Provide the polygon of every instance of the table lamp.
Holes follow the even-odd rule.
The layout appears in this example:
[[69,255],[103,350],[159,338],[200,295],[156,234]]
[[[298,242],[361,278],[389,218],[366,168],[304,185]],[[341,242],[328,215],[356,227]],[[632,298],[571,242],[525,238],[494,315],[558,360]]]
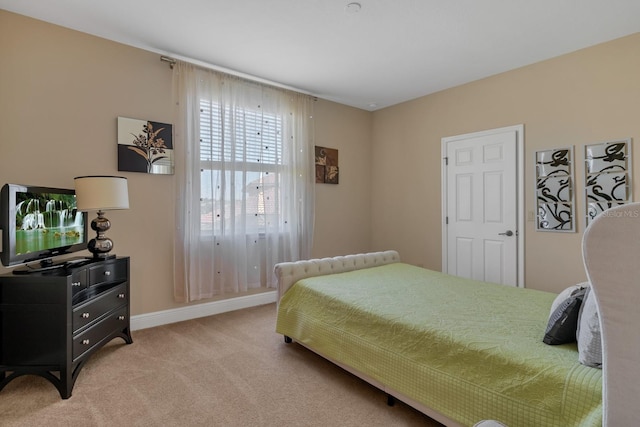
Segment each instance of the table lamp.
[[97,211],[97,218],[93,219],[91,223],[91,228],[97,232],[96,238],[90,240],[87,248],[92,253],[94,258],[105,259],[116,257],[108,254],[113,247],[113,241],[105,235],[106,231],[110,229],[111,224],[109,220],[104,217],[104,211],[109,210],[129,209],[127,178],[116,176],[82,176],[74,178],[75,183],[76,201],[78,211]]

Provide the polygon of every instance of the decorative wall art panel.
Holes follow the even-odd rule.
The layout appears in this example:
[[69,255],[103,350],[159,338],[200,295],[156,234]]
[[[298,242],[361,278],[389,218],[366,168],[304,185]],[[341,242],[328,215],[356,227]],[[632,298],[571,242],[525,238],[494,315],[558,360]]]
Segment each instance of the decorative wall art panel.
[[627,193],[628,188],[627,177],[626,173],[603,173],[591,175],[588,178],[585,186],[586,196],[588,200],[596,202],[623,201],[627,201],[630,195]]
[[555,176],[550,176],[548,177],[543,177],[539,178],[539,184],[537,187],[537,197],[541,200],[543,199],[547,201],[551,200],[559,202],[572,202],[572,183],[570,175],[561,177]]
[[585,145],[585,191],[586,221],[587,225],[598,215],[609,208],[632,202],[631,179],[632,168],[631,161],[631,139],[626,139]]
[[557,203],[556,204],[550,203],[539,203],[538,208],[538,223],[544,225],[545,230],[566,231],[574,229],[573,222],[573,209],[571,204]]
[[173,138],[172,125],[152,121],[118,117],[118,171],[140,172],[154,174],[174,174]]
[[575,231],[575,201],[573,184],[574,180],[574,160],[573,147],[536,151],[536,204],[537,212],[536,229],[540,231],[552,231],[571,232]]
[[338,154],[338,150],[319,146],[315,146],[316,183],[339,184],[339,179]]
[[615,142],[590,145],[585,146],[585,160],[588,174],[619,172],[626,172],[628,168],[627,164],[628,158],[627,154],[628,148],[626,141],[622,142]]
[[570,176],[572,171],[569,156],[568,149],[556,149],[554,150],[538,151],[536,154],[536,168],[537,176],[541,177],[544,176]]

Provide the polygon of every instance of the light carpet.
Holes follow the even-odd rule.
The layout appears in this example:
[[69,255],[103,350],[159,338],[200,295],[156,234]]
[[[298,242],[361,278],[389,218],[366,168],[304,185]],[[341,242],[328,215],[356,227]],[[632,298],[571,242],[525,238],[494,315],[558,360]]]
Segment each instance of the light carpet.
[[115,339],[93,355],[79,375],[70,399],[62,400],[54,386],[40,377],[29,375],[15,379],[0,392],[0,425],[8,427],[21,426],[330,426],[441,426],[436,422],[401,402],[392,407],[387,405],[384,393],[297,344],[285,344],[281,335],[275,333],[276,304],[271,304],[133,332],[134,343],[126,346],[121,339]]

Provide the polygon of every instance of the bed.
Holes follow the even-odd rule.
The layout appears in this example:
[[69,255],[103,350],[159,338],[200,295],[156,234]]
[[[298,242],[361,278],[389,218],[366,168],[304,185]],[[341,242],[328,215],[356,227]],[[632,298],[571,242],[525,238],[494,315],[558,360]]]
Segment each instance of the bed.
[[274,269],[278,282],[278,309],[276,331],[285,336],[285,341],[301,344],[386,392],[391,400],[396,397],[447,426],[470,426],[484,419],[494,419],[510,426],[616,426],[637,425],[634,409],[640,390],[637,365],[640,358],[640,335],[629,326],[631,318],[637,323],[638,317],[630,303],[638,302],[640,269],[637,262],[640,240],[640,204],[629,204],[597,217],[584,233],[583,252],[587,273],[599,310],[603,347],[603,370],[579,363],[577,344],[547,345],[542,342],[556,294],[529,289],[515,288],[460,278],[402,263],[398,252],[388,251],[277,264]]

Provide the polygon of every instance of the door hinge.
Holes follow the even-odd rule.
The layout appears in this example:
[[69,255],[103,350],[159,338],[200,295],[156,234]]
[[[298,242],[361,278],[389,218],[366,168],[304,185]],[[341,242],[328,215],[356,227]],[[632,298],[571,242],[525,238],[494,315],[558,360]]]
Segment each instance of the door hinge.
[[448,217],[449,216],[445,217],[445,225],[448,225],[449,222]]
[[444,157],[445,165],[446,166],[448,166],[448,157]]

